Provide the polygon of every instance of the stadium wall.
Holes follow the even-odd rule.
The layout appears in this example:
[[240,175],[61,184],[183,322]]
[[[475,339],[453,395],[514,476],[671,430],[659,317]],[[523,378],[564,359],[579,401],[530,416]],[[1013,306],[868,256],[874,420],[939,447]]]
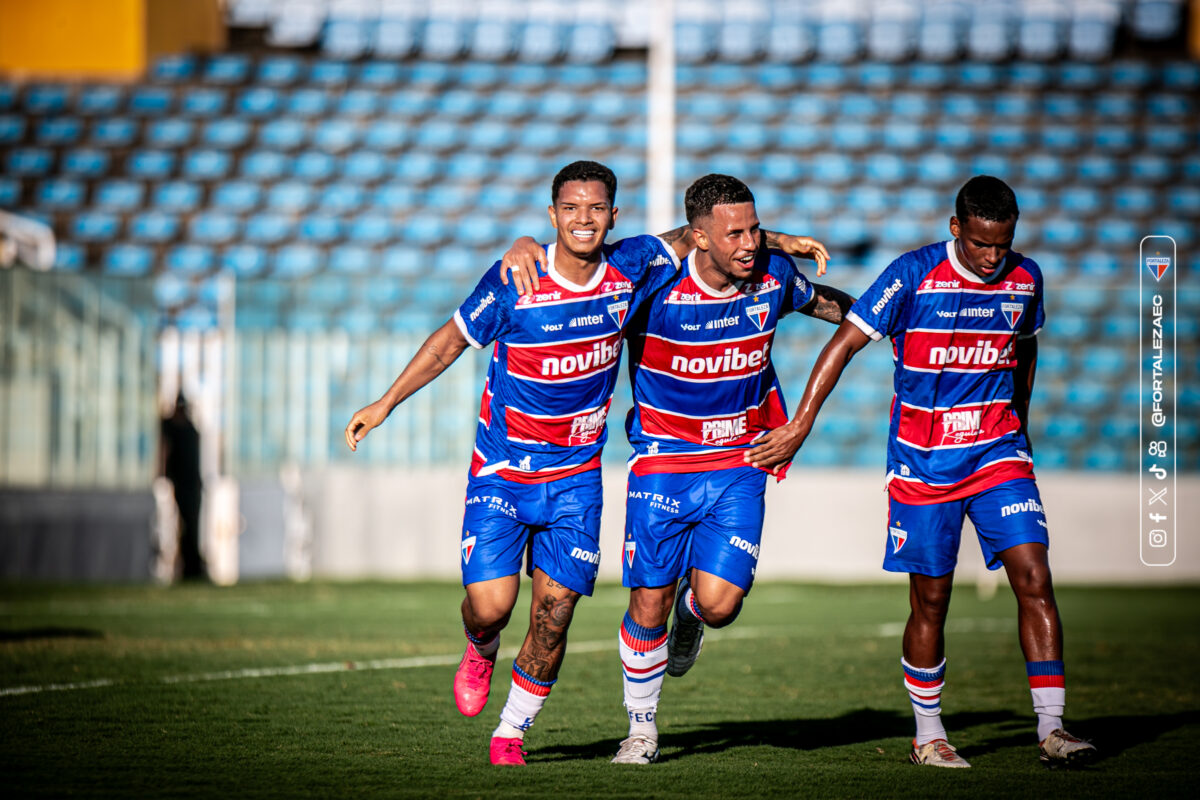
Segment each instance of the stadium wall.
[[[465,467],[414,470],[331,467],[303,474],[298,494],[311,537],[306,549],[312,576],[330,578],[458,578],[458,545],[466,480]],[[881,571],[887,503],[881,472],[870,470],[795,470],[785,482],[769,486],[760,578],[851,582],[904,579]],[[1173,567],[1149,568],[1139,563],[1138,487],[1135,475],[1125,473],[1091,474],[1052,471],[1041,474],[1039,484],[1051,527],[1051,563],[1059,583],[1171,583],[1200,581],[1200,553],[1192,547],[1195,531],[1180,527],[1178,557]],[[623,536],[625,471],[606,467],[601,577],[619,580]],[[255,544],[259,536],[277,536],[284,512],[282,505],[275,516],[258,509],[242,534],[242,552],[255,547],[261,575],[262,549]],[[1179,479],[1176,508],[1179,520],[1188,520],[1200,504],[1200,476],[1186,474]],[[997,575],[984,575],[978,545],[968,534],[962,548],[960,576],[970,581],[995,582]]]

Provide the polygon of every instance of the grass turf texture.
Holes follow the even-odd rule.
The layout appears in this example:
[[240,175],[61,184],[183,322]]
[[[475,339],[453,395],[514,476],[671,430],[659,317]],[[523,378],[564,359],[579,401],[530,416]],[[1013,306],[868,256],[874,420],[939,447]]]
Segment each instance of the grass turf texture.
[[[1067,588],[1058,592],[1067,633],[1068,729],[1100,746],[1103,759],[1085,772],[1050,772],[1037,764],[1033,716],[1016,634],[1014,601],[1006,590],[986,601],[969,586],[958,587],[948,628],[948,682],[942,708],[951,739],[975,768],[960,772],[907,765],[912,719],[898,661],[908,593],[904,585],[839,587],[759,583],[734,627],[710,633],[698,665],[683,679],[666,678],[659,720],[663,761],[650,767],[621,767],[607,763],[625,732],[616,632],[628,594],[618,586],[604,585],[578,607],[563,672],[540,718],[527,736],[528,769],[496,769],[487,764],[488,741],[507,693],[511,654],[498,666],[490,703],[478,718],[465,719],[455,711],[450,682],[464,643],[458,615],[461,587],[442,583],[312,583],[207,588],[0,586],[0,691],[65,683],[72,688],[0,695],[0,767],[9,796],[304,797],[656,798],[956,796],[1192,796],[1198,764],[1200,589]],[[501,645],[510,652],[524,636],[528,584]],[[278,675],[276,668],[313,665],[325,671]],[[245,677],[253,667],[271,671],[263,677]],[[438,664],[411,666],[422,655]],[[74,689],[96,679],[113,683]]]

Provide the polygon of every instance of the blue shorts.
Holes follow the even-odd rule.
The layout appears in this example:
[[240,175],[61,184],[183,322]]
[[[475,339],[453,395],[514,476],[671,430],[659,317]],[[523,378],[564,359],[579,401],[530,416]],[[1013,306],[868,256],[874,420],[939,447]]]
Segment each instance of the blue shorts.
[[592,595],[600,561],[599,536],[602,503],[601,472],[597,469],[543,483],[525,484],[506,480],[496,475],[469,477],[460,551],[464,585],[520,573],[524,558],[528,575],[537,567],[556,581],[583,595]]
[[714,471],[690,473],[664,473],[629,476],[623,561],[623,584],[628,588],[664,586],[677,580],[691,567],[716,575],[748,592],[752,584],[759,555],[765,507],[764,497],[767,473],[750,466]]
[[1006,482],[964,499],[927,505],[908,505],[889,498],[889,535],[883,564],[884,570],[936,576],[948,574],[955,569],[965,516],[970,518],[976,530],[985,561],[989,569],[998,569],[1001,565],[998,554],[1015,545],[1036,542],[1049,546],[1046,520],[1036,482],[1031,479],[1023,478]]

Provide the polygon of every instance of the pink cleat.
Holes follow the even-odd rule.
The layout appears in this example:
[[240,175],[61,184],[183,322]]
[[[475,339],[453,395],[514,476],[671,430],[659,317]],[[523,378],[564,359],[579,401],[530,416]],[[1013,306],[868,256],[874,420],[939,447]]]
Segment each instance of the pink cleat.
[[524,759],[525,753],[522,749],[523,740],[519,738],[508,738],[492,737],[490,745],[490,764],[498,765],[523,766],[527,764]]
[[457,709],[464,715],[473,717],[479,714],[486,705],[490,690],[490,683],[495,663],[495,656],[490,658],[480,655],[472,644],[468,643],[466,649],[455,676],[454,685],[454,692]]

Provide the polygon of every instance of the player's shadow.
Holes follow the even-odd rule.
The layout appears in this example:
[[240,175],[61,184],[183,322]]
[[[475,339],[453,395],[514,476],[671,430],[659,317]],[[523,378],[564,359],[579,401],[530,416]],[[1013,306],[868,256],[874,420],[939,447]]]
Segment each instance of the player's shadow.
[[[1152,742],[1175,730],[1200,723],[1200,710],[1189,710],[1171,714],[1110,716],[1083,718],[1069,718],[1066,725],[1070,733],[1095,743],[1101,759],[1112,758],[1133,747]],[[1010,747],[1028,746],[1032,742],[1031,723],[1027,716],[1014,717],[1019,724],[1012,726],[1004,726],[1005,730],[962,750],[969,755],[987,753]],[[971,723],[961,720],[970,714],[949,716],[946,726],[949,730],[961,730]]]
[[[669,729],[662,734],[664,743],[672,751],[678,749],[685,755],[719,752],[741,746],[769,746],[802,750],[811,750],[878,740],[883,738],[911,736],[912,716],[892,711],[863,708],[829,719],[744,720],[707,723],[684,730]],[[537,752],[538,760],[555,760],[610,757],[616,752],[617,736],[596,742],[579,745],[539,748]],[[671,756],[664,754],[662,760],[669,760]]]
[[42,627],[13,630],[0,630],[0,642],[13,642],[32,641],[46,639],[97,639],[104,638],[104,631],[84,628],[50,627]]

